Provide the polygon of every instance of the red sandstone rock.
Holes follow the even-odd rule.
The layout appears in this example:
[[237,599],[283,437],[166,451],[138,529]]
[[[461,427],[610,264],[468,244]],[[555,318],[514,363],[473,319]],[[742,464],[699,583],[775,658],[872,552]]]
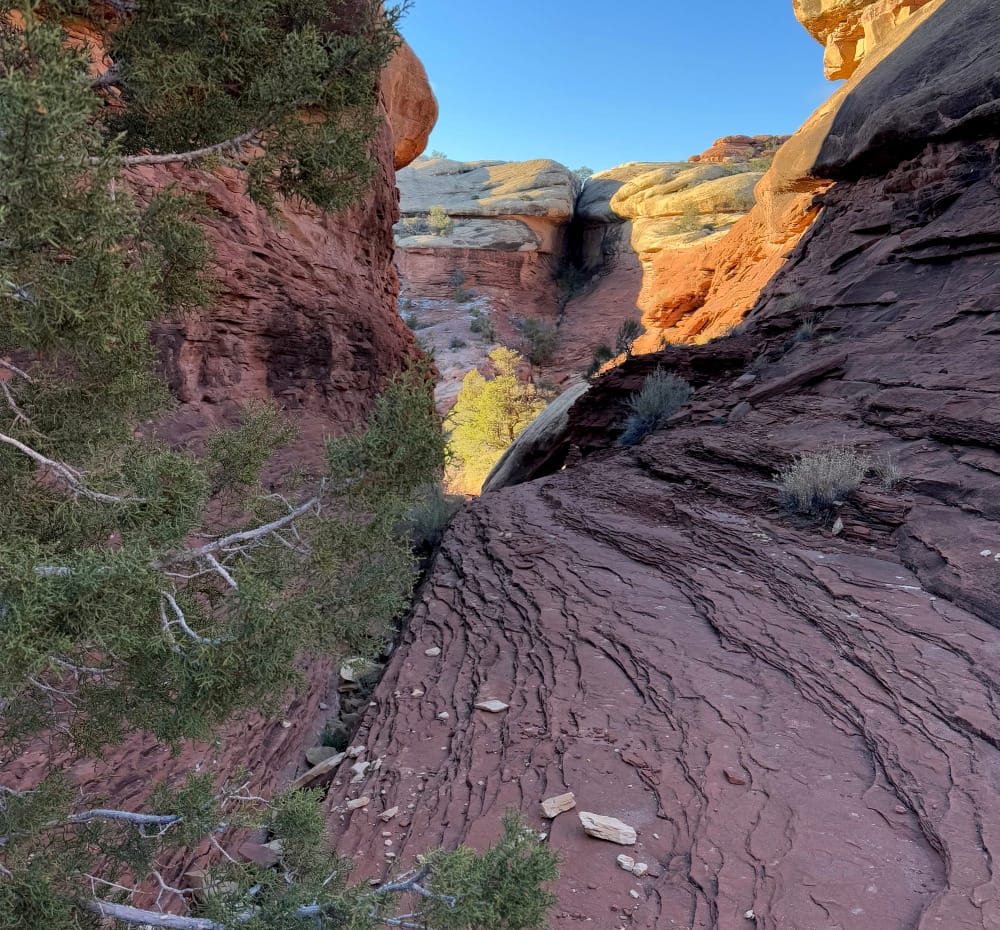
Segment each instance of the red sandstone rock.
[[[1000,788],[989,774],[1000,768],[1000,662],[999,386],[996,377],[1000,305],[1000,142],[969,121],[970,138],[934,141],[874,175],[849,169],[886,161],[851,156],[811,230],[764,288],[744,332],[713,344],[637,357],[599,380],[571,411],[567,436],[581,464],[483,497],[456,517],[361,731],[369,751],[386,761],[381,771],[356,788],[414,811],[397,848],[402,862],[441,842],[482,845],[496,836],[503,809],[514,805],[535,821],[564,856],[552,925],[560,930],[628,911],[632,928],[794,928],[986,930],[997,923],[994,866],[1000,847]],[[873,476],[824,523],[794,519],[780,510],[774,472],[797,454],[845,443],[897,462],[903,483],[887,489]],[[628,450],[614,446],[629,397],[659,365],[680,371],[697,389],[685,420]],[[542,822],[537,804],[569,784],[582,808],[612,813],[639,829],[635,856],[653,865],[636,892],[602,846],[586,839],[572,817]],[[994,7],[986,0],[942,7],[921,40],[941,43],[934,30],[968,28],[977,66],[995,70],[1000,54]],[[327,802],[340,851],[355,855],[362,876],[382,873],[375,824],[336,813],[345,791],[335,788]],[[476,695],[487,689],[517,696],[502,720],[474,712]],[[936,69],[941,81],[967,67],[958,56]],[[439,642],[448,661],[429,661],[422,649]],[[816,329],[812,338],[790,338],[810,316]],[[442,704],[453,710],[443,726],[432,718]],[[741,404],[748,408],[736,421],[723,415]],[[911,91],[902,72],[892,86]]]
[[395,146],[395,169],[399,170],[414,161],[424,150],[438,117],[438,104],[431,88],[424,66],[408,44],[403,43],[389,63],[382,75],[382,89]]
[[787,136],[774,136],[760,135],[756,136],[734,135],[723,137],[715,141],[711,147],[699,155],[689,158],[693,162],[719,163],[732,160],[745,161],[754,158],[773,156],[779,147],[791,137]]

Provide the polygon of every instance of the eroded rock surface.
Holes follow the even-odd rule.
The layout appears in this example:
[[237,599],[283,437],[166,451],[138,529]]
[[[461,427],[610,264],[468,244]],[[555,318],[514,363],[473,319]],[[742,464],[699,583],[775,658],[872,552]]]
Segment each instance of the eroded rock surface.
[[[522,316],[554,317],[558,301],[555,272],[566,251],[566,233],[580,184],[567,168],[549,159],[524,162],[460,162],[438,158],[418,161],[398,174],[402,220],[397,227],[397,265],[404,282],[404,292],[412,297],[445,298],[454,294],[456,275],[462,275],[464,287],[492,298],[501,311],[517,312]],[[433,207],[442,207],[452,221],[452,228],[442,235],[419,225]]]
[[[849,930],[986,930],[1000,924],[1000,886],[993,865],[1000,850],[1000,713],[1000,393],[995,364],[1000,343],[1000,139],[977,136],[930,143],[879,172],[846,177],[824,195],[819,218],[759,299],[744,332],[714,343],[638,357],[598,381],[571,410],[566,446],[577,452],[565,470],[481,497],[454,522],[361,731],[370,757],[382,759],[381,771],[358,785],[335,787],[326,803],[340,850],[354,855],[363,874],[388,874],[377,811],[397,805],[405,814],[392,831],[400,862],[433,845],[492,840],[505,807],[518,807],[565,855],[552,924],[708,930],[814,928]],[[883,482],[874,469],[855,495],[818,521],[783,512],[774,473],[796,454],[849,444],[899,471],[899,481]],[[629,395],[660,365],[681,372],[698,390],[673,424],[629,451],[614,446]],[[571,790],[580,809],[618,818],[638,830],[632,857],[650,867],[641,877],[619,868],[614,847],[587,837],[573,815],[543,821],[539,802]],[[990,10],[986,0],[942,6],[929,25],[942,37]],[[1000,60],[996,29],[969,38],[995,66]],[[500,717],[474,712],[476,697],[486,692],[510,706]],[[359,794],[375,799],[368,815],[345,807]]]
[[824,71],[829,80],[849,78],[869,53],[886,41],[898,24],[906,21],[916,10],[930,3],[938,4],[942,0],[793,0],[795,14],[807,29],[824,47]]

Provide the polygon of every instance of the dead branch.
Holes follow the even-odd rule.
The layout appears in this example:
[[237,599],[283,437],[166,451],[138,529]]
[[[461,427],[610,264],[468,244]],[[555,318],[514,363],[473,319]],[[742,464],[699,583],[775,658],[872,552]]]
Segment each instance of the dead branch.
[[142,498],[128,498],[94,491],[86,486],[81,472],[67,464],[50,459],[13,437],[0,433],[0,443],[11,446],[47,469],[61,482],[66,485],[74,496],[104,503],[123,504],[144,502]]

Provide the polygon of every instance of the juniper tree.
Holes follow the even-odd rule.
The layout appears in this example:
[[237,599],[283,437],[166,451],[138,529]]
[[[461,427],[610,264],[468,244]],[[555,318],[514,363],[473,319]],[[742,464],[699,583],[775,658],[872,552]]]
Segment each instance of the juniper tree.
[[[272,405],[246,409],[242,424],[194,450],[169,447],[146,425],[170,402],[157,370],[148,325],[211,300],[210,251],[198,226],[199,204],[168,191],[140,204],[128,192],[129,167],[225,158],[245,175],[248,194],[268,206],[293,196],[335,211],[359,198],[377,167],[369,145],[377,129],[377,76],[397,43],[398,6],[384,13],[378,0],[48,0],[0,0],[0,752],[9,760],[25,740],[54,741],[79,753],[92,752],[138,727],[171,742],[211,735],[217,725],[243,709],[273,707],[296,680],[293,661],[303,649],[371,653],[381,645],[412,590],[414,560],[401,530],[414,496],[442,468],[442,439],[424,368],[416,366],[387,385],[361,434],[329,441],[323,472],[276,490],[262,486],[261,469],[292,432]],[[355,889],[319,837],[314,799],[304,796],[249,802],[198,779],[158,791],[146,812],[92,809],[62,782],[51,777],[30,792],[0,785],[0,927],[39,930],[97,925],[103,918],[163,925],[155,910],[136,918],[124,883],[154,876],[170,909],[189,909],[190,895],[169,887],[155,867],[166,845],[190,844],[231,824],[260,822],[284,838],[291,881],[250,870],[212,885],[199,916],[183,915],[190,929],[241,926],[279,930],[311,917],[322,926],[364,928],[388,916],[388,900],[430,878],[406,879],[405,888]],[[90,52],[69,40],[62,23],[83,20],[106,47],[111,66],[95,75]],[[544,905],[540,869],[526,876],[525,892]],[[515,829],[506,845],[525,842]]]

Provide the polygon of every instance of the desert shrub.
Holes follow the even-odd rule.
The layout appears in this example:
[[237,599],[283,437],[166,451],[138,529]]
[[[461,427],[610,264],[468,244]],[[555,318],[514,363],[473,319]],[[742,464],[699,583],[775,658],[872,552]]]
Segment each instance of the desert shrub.
[[571,263],[565,263],[559,267],[555,275],[555,279],[559,294],[558,302],[560,311],[572,300],[584,292],[589,281],[589,277],[583,269]]
[[464,287],[466,280],[465,272],[459,269],[454,269],[449,276],[449,284],[453,287],[452,299],[456,302],[461,303],[465,303],[473,299],[474,295]]
[[618,355],[624,354],[627,359],[631,357],[635,341],[647,331],[640,321],[633,319],[627,319],[620,325],[615,337],[615,350]]
[[407,516],[410,538],[415,550],[419,552],[426,552],[437,547],[449,522],[461,505],[463,498],[453,495],[447,495],[439,482],[434,482],[418,492],[418,497]]
[[427,218],[427,222],[431,232],[438,236],[447,236],[454,230],[454,222],[442,205],[432,205]]
[[404,236],[408,236],[425,235],[431,233],[431,228],[428,216],[424,215],[418,216],[406,217],[401,220],[399,225]]
[[756,202],[755,198],[752,193],[746,192],[738,192],[726,198],[717,205],[717,209],[722,212],[748,212],[752,209]]
[[827,511],[838,501],[850,495],[859,487],[871,465],[869,458],[851,447],[836,447],[818,452],[802,454],[775,476],[781,485],[780,495],[783,506],[790,511],[802,514],[819,514]]
[[887,490],[895,489],[903,480],[903,474],[896,459],[890,456],[886,456],[875,460],[872,464],[872,470],[875,476],[883,488]]
[[471,315],[470,330],[488,344],[497,342],[497,334],[495,326],[489,317],[487,311],[477,308],[472,310]]
[[646,379],[641,390],[632,397],[629,402],[630,413],[626,421],[625,430],[620,440],[621,444],[628,446],[633,445],[652,432],[687,403],[692,394],[692,388],[685,380],[672,373],[657,370]]
[[467,347],[467,342],[459,337],[453,337],[449,343],[449,348],[453,350],[461,349]]
[[555,325],[546,321],[535,318],[529,318],[524,320],[519,324],[518,328],[524,344],[524,355],[532,366],[541,368],[551,360],[558,342],[558,331]]
[[440,150],[434,149],[430,152],[430,159],[447,159],[448,157],[446,153]]
[[586,166],[582,166],[573,170],[573,173],[581,183],[581,185],[584,185],[594,173],[593,169]]
[[816,332],[816,321],[812,316],[808,316],[796,330],[792,337],[792,341],[796,344],[811,341],[815,338]]
[[614,357],[614,353],[611,348],[607,343],[601,343],[593,349],[591,362],[586,372],[586,377],[589,379],[594,377],[607,362],[611,361]]
[[534,386],[520,381],[515,371],[522,360],[520,354],[508,348],[497,348],[488,355],[494,368],[494,377],[486,378],[477,370],[470,371],[463,380],[462,387],[446,423],[451,430],[449,448],[455,459],[451,484],[477,493],[493,466],[516,437],[531,423],[546,404]]
[[696,232],[701,230],[706,225],[695,203],[690,201],[679,216],[674,222],[673,227],[676,232]]

